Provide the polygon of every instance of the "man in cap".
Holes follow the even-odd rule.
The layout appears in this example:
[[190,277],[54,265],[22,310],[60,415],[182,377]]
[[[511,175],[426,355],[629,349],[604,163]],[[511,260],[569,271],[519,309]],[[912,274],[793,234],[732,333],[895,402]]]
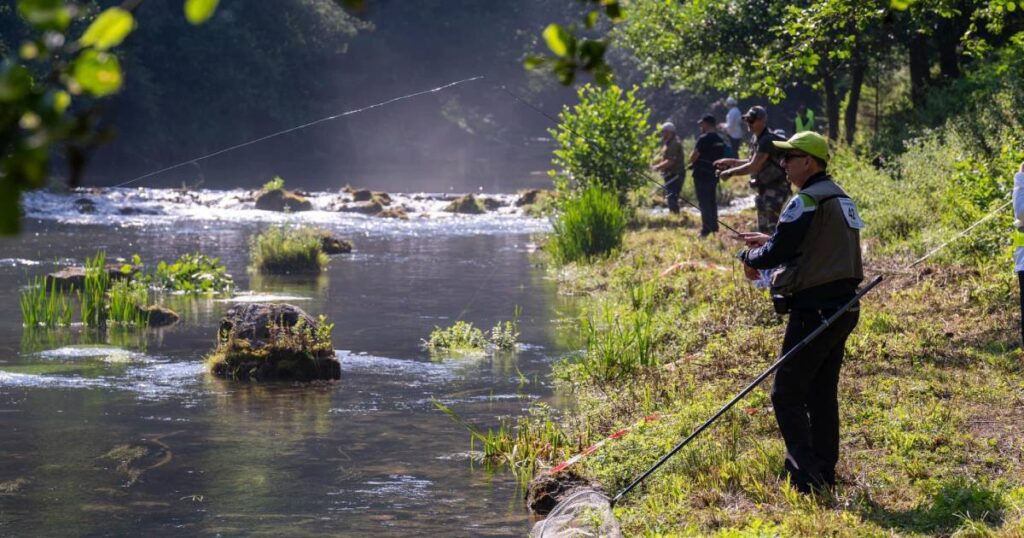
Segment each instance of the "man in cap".
[[[756,233],[742,234],[748,248],[739,254],[749,279],[756,278],[758,269],[778,268],[772,278],[772,297],[777,312],[790,314],[781,350],[785,354],[853,298],[863,275],[859,235],[863,225],[853,201],[827,173],[829,154],[827,141],[816,132],[801,132],[783,142],[776,141],[772,144],[784,152],[781,158],[788,180],[800,190],[785,207],[773,236]],[[835,468],[839,457],[838,384],[846,340],[859,320],[859,305],[855,305],[778,369],[771,393],[776,418],[786,445],[785,469],[791,484],[801,492],[831,488],[836,482]]]
[[726,104],[729,108],[726,117],[726,121],[722,126],[729,138],[733,152],[732,156],[739,155],[739,151],[744,134],[744,128],[742,122],[742,114],[737,105],[737,100],[729,96],[726,100]]
[[674,214],[679,213],[679,197],[685,177],[685,165],[684,154],[681,142],[677,136],[675,126],[670,121],[661,125],[662,146],[657,161],[652,168],[662,174],[669,211]]
[[705,115],[697,122],[701,133],[697,139],[695,147],[688,159],[693,171],[694,185],[698,204],[700,208],[702,224],[700,234],[700,238],[719,231],[717,219],[717,193],[718,179],[715,173],[714,162],[724,157],[726,143],[718,133],[716,119],[711,115]]
[[791,193],[785,174],[778,160],[781,153],[771,142],[783,140],[768,127],[766,110],[760,106],[755,106],[742,116],[752,134],[752,148],[750,156],[746,161],[735,159],[719,159],[714,166],[721,171],[719,177],[723,180],[736,175],[751,174],[750,186],[756,191],[755,204],[757,211],[758,231],[764,233],[773,233],[783,206]]
[[1022,346],[1024,346],[1024,162],[1022,162],[1018,172],[1014,175],[1013,182],[1012,196],[1014,216],[1014,229],[1012,244],[1014,248],[1013,254],[1018,280],[1020,293],[1021,327]]

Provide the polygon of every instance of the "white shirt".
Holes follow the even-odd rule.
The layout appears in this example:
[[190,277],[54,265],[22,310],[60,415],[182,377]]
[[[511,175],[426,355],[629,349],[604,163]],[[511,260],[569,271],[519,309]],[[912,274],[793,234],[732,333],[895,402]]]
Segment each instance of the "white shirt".
[[[1013,197],[1014,221],[1014,226],[1019,230],[1024,230],[1024,172],[1017,172],[1014,177]],[[1014,250],[1015,270],[1018,272],[1024,271],[1024,247],[1019,247]]]
[[741,139],[744,135],[744,128],[742,124],[741,112],[739,108],[734,106],[728,112],[726,118],[726,131],[729,136],[734,139]]

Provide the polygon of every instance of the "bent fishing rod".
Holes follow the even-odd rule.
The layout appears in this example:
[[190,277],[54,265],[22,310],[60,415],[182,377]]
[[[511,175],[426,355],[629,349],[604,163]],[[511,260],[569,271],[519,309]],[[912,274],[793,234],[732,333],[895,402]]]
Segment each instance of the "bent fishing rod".
[[[514,99],[543,116],[556,125],[592,146],[597,154],[604,160],[610,160],[608,155],[601,151],[600,147],[591,139],[573,130],[566,127],[557,119],[535,105],[511,91],[503,85],[493,84],[495,88],[505,93]],[[674,194],[668,190],[668,185],[679,179],[678,177],[666,183],[656,181],[644,171],[639,171],[634,167],[627,164],[627,173],[632,177],[638,177],[655,185],[659,189],[665,192],[666,196],[673,196],[699,211],[700,206],[680,194]],[[715,220],[719,225],[739,236],[744,234],[718,219]]]

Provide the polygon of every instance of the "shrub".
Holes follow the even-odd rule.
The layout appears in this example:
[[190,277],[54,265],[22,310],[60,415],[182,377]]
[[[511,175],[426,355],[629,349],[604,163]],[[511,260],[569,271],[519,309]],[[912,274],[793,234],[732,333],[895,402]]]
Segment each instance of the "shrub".
[[274,178],[264,184],[261,189],[263,192],[267,192],[275,190],[280,190],[284,188],[284,179],[279,176],[275,176]]
[[559,169],[551,172],[556,189],[560,192],[584,190],[591,186],[598,185],[617,194],[625,202],[627,193],[644,182],[642,175],[650,164],[657,141],[655,135],[647,134],[650,110],[636,95],[636,89],[625,92],[615,85],[605,88],[586,85],[578,90],[579,103],[572,108],[566,107],[559,116],[561,122],[557,128],[549,131],[559,146],[554,152],[553,165]]
[[555,261],[561,264],[578,261],[585,261],[604,255],[620,246],[627,223],[627,218],[615,194],[595,186],[587,188],[581,195],[565,199],[553,221],[554,232],[548,244],[548,248]]
[[424,341],[424,345],[432,352],[467,353],[483,352],[487,345],[487,340],[481,330],[475,327],[471,323],[460,320],[448,328],[435,327],[430,336],[429,340]]
[[329,258],[322,248],[322,241],[319,231],[311,228],[295,228],[288,226],[276,226],[268,229],[250,239],[250,249],[251,269],[261,273],[284,274],[318,273],[328,265]]

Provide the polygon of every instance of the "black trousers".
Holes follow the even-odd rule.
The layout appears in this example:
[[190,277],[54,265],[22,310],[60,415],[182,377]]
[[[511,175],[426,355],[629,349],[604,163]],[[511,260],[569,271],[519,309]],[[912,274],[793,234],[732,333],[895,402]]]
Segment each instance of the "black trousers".
[[666,199],[670,213],[679,213],[680,209],[679,202],[679,197],[685,178],[685,173],[680,173],[676,174],[671,174],[664,176],[664,183],[666,191]]
[[1017,272],[1019,285],[1020,295],[1021,323],[1020,321],[1021,328],[1022,348],[1024,348],[1024,271],[1020,271],[1022,272]]
[[699,177],[695,176],[694,183],[696,195],[701,214],[702,227],[700,233],[702,236],[711,233],[719,231],[717,205],[717,190],[718,180],[713,177],[709,178]]
[[[775,376],[771,396],[777,421],[785,442],[786,454],[785,469],[791,482],[799,491],[808,492],[813,488],[828,487],[835,484],[835,468],[839,458],[839,424],[838,385],[846,341],[859,320],[859,311],[847,311],[822,333],[780,367]],[[825,319],[834,314],[836,309],[818,310],[795,310],[791,312],[783,343],[783,354],[821,325]]]

